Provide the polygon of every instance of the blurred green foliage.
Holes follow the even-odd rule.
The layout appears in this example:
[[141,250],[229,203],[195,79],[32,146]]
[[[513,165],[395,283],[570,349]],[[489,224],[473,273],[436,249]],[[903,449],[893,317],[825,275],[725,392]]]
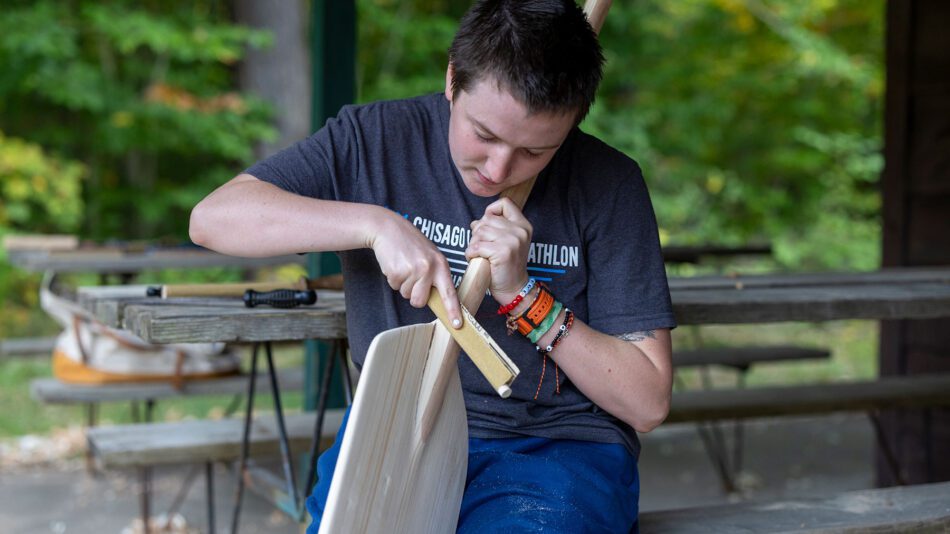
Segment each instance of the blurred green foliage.
[[16,138],[9,138],[0,133],[0,192],[4,201],[0,208],[0,227],[28,228],[36,232],[75,231],[79,228],[83,209],[80,180],[85,172],[85,166],[77,161],[65,160],[45,153],[41,146]]
[[[629,154],[641,164],[651,190],[664,244],[772,242],[776,258],[758,269],[871,269],[879,266],[884,16],[884,1],[836,0],[638,0],[614,2],[601,36],[609,63],[596,105],[582,127]],[[267,104],[237,91],[235,67],[249,47],[268,47],[270,33],[235,25],[228,0],[69,0],[5,0],[0,21],[0,235],[10,232],[74,232],[91,239],[185,239],[189,209],[203,196],[252,161],[254,144],[275,135]],[[448,44],[470,0],[358,0],[358,101],[408,97],[443,89]],[[15,271],[0,256],[0,301],[7,303],[6,318],[21,313],[8,305],[30,306],[36,278]],[[31,323],[26,314],[16,328]]]
[[805,0],[794,2],[751,0],[685,0],[677,2],[647,1],[615,3],[603,33],[609,60],[601,102],[587,126],[640,161],[648,178],[664,242],[686,243],[772,241],[780,267],[790,269],[871,269],[879,266],[879,175],[882,168],[883,36],[883,1]]
[[[686,244],[771,242],[778,268],[797,270],[877,268],[880,260],[879,181],[882,141],[884,2],[852,0],[676,0],[614,1],[601,36],[608,62],[598,101],[582,127],[630,155],[640,163],[648,180],[664,243]],[[427,0],[359,0],[359,101],[404,97],[443,88],[447,48],[466,2]]]
[[[81,161],[86,173],[81,197],[86,207],[80,225],[65,223],[54,229],[42,224],[50,217],[36,210],[29,218],[0,221],[19,231],[79,231],[85,238],[184,237],[188,213],[196,201],[250,160],[254,142],[274,136],[266,104],[235,92],[233,68],[248,46],[266,46],[272,37],[266,32],[233,25],[223,0],[146,2],[82,0],[67,2],[43,1],[6,1],[0,20],[0,129],[8,136],[26,139],[65,161]],[[66,177],[47,166],[46,182],[75,180],[75,171]]]

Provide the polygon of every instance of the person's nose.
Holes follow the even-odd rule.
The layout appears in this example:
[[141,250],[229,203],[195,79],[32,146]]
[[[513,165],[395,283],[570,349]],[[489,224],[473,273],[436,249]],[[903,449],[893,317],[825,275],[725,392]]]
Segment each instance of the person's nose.
[[489,174],[488,178],[493,182],[500,183],[508,178],[511,171],[513,160],[513,151],[505,147],[497,147],[489,156],[486,166],[486,170]]

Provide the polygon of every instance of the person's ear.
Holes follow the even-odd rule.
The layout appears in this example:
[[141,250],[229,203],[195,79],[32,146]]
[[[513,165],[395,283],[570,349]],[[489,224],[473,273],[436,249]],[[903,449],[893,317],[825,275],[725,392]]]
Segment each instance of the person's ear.
[[445,96],[447,100],[451,103],[453,99],[452,82],[454,75],[453,65],[449,63],[446,71],[445,82]]

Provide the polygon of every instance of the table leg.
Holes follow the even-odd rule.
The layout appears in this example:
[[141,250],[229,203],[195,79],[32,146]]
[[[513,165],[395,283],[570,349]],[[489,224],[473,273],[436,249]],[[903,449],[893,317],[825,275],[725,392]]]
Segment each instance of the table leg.
[[284,474],[288,490],[288,494],[291,498],[295,510],[300,510],[301,504],[294,471],[288,435],[286,429],[282,408],[279,386],[273,359],[271,343],[267,342],[265,346],[265,350],[274,405],[276,422],[278,427],[279,440]]
[[338,345],[335,343],[331,354],[326,359],[325,367],[320,388],[320,392],[317,409],[316,421],[310,449],[306,483],[304,490],[308,496],[312,490],[315,483],[316,467],[317,460],[320,453],[320,442],[322,435],[322,430],[326,408],[328,400],[331,379]]
[[[88,474],[94,477],[98,476],[98,470],[96,469],[94,455],[93,457],[92,449],[87,439],[84,455],[85,455],[85,460],[86,470]],[[87,429],[95,427],[97,423],[97,419],[98,403],[89,403],[85,405],[86,417],[86,427]]]
[[902,475],[896,455],[891,447],[883,428],[880,419],[879,414],[876,410],[867,412],[867,414],[874,428],[878,443],[887,464],[897,485],[902,486],[906,486],[907,482]]
[[140,499],[140,503],[141,519],[143,523],[143,530],[144,534],[149,534],[150,530],[150,506],[151,484],[151,466],[144,466],[140,468],[140,486],[141,490]]
[[238,478],[235,496],[235,501],[231,527],[231,534],[238,534],[238,525],[244,491],[246,471],[250,443],[249,443],[251,428],[254,400],[260,343],[254,343],[252,351],[251,367],[248,385],[241,453],[237,473]]
[[214,534],[216,530],[215,524],[214,503],[214,481],[213,462],[209,461],[205,463],[207,509],[208,529],[208,534]]

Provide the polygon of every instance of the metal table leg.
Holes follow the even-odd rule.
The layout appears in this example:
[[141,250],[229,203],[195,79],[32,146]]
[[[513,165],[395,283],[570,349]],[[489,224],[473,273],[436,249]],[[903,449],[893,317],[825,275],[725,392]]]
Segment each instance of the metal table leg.
[[231,534],[237,534],[239,518],[243,499],[247,462],[249,450],[249,443],[257,372],[260,343],[254,343],[252,351],[251,368],[247,391],[247,396],[241,453],[237,471],[238,476],[231,527]]
[[208,530],[208,534],[212,534],[216,533],[214,507],[214,481],[213,462],[209,461],[205,463],[206,487],[207,508]]
[[254,400],[259,351],[260,345],[264,346],[269,377],[272,393],[285,481],[287,485],[287,490],[295,510],[299,510],[302,506],[294,472],[291,451],[283,413],[279,386],[273,361],[272,346],[270,342],[255,343],[253,350],[251,370],[251,375],[248,386],[247,401],[241,453],[238,470],[238,477],[231,533],[236,534],[238,530],[238,525],[246,480],[248,475],[247,471]]
[[285,479],[287,483],[288,493],[291,497],[295,510],[299,510],[301,503],[293,467],[293,461],[283,413],[279,387],[274,364],[271,345],[268,341],[265,345],[265,349],[268,367],[268,371],[272,392],[279,437],[279,442]]

